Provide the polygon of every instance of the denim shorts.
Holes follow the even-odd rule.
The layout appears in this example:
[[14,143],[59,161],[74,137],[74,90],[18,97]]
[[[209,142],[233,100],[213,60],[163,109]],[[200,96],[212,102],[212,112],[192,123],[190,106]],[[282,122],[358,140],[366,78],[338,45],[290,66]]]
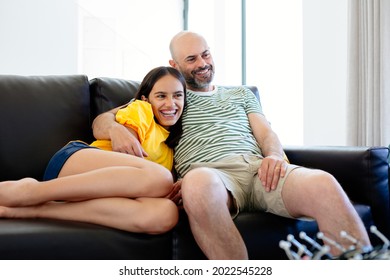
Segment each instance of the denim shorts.
[[46,168],[43,178],[44,181],[46,181],[57,178],[63,166],[70,156],[74,154],[76,152],[82,149],[88,148],[92,148],[97,149],[96,147],[89,146],[88,144],[81,141],[71,141],[57,152],[54,155],[49,162]]

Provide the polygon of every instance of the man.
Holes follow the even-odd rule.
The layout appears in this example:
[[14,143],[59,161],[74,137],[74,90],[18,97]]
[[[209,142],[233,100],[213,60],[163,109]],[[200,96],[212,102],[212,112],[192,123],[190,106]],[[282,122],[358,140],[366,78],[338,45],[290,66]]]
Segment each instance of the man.
[[[320,230],[333,239],[343,230],[355,237],[365,246],[370,246],[370,241],[361,220],[341,187],[334,177],[324,171],[308,169],[289,164],[285,159],[281,143],[263,114],[260,104],[249,90],[241,87],[232,89],[228,89],[211,84],[215,69],[212,55],[205,39],[198,34],[190,32],[180,32],[171,40],[170,47],[172,58],[169,62],[171,66],[179,70],[185,77],[188,91],[186,108],[183,114],[183,135],[175,151],[176,168],[181,178],[181,196],[184,208],[188,216],[192,232],[198,245],[209,259],[248,259],[246,247],[232,219],[241,211],[260,210],[291,218],[309,217],[315,219],[318,223]],[[144,153],[135,139],[116,123],[112,119],[116,109],[97,117],[93,126],[95,137],[111,139],[115,150],[140,156]],[[332,253],[340,253],[334,247]]]

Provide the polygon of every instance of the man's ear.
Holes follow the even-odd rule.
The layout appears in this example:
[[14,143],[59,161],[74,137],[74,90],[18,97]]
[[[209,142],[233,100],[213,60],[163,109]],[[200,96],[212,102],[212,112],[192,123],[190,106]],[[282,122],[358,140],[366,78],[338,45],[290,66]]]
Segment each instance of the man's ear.
[[172,59],[170,59],[169,62],[170,66],[174,68],[176,68],[176,64],[174,60]]

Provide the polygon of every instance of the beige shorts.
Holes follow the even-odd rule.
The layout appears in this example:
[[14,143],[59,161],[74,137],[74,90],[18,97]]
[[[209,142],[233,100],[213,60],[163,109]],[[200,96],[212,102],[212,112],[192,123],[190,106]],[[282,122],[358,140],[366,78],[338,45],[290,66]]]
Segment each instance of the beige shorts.
[[263,211],[290,218],[293,218],[288,212],[281,197],[281,193],[285,180],[291,171],[300,166],[289,164],[285,176],[279,180],[276,190],[270,192],[266,192],[258,176],[258,169],[263,158],[261,156],[251,155],[232,155],[215,162],[207,163],[192,163],[190,169],[202,167],[212,168],[218,175],[228,191],[230,191],[235,201],[236,208],[232,215],[233,218],[237,216],[240,211],[247,211],[251,212],[256,211]]

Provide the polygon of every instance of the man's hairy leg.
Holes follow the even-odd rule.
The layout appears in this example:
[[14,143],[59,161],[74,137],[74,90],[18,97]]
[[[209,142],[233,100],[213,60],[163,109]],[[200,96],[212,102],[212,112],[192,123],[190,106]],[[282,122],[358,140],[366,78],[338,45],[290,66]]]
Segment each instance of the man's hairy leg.
[[197,243],[208,259],[247,259],[248,257],[245,245],[240,234],[232,220],[229,210],[230,201],[228,192],[217,174],[210,169],[206,168],[196,168],[187,173],[183,180],[181,188],[184,208],[189,218],[190,226],[195,239]]
[[[303,168],[299,168],[291,172],[286,181],[282,191],[282,197],[289,212],[292,216],[299,217],[305,216],[314,218],[317,222],[319,226],[319,230],[325,235],[341,244],[346,248],[350,245],[347,240],[340,237],[340,232],[345,231],[360,241],[361,245],[366,246],[370,246],[368,235],[360,218],[340,185],[334,177],[328,173],[318,170],[312,170]],[[342,254],[337,248],[332,247],[331,253],[336,256]]]

